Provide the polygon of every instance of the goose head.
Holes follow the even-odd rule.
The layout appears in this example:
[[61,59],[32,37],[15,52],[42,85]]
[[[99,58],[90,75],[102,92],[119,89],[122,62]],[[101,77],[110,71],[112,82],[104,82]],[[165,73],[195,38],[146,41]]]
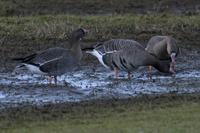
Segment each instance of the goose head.
[[82,39],[82,38],[86,36],[86,34],[90,31],[88,30],[83,28],[79,28],[75,30],[74,30],[71,35],[71,39],[74,41],[78,41]]
[[161,72],[166,73],[174,74],[175,72],[172,68],[171,70],[171,65],[170,61],[159,61],[159,63],[157,65],[153,66]]

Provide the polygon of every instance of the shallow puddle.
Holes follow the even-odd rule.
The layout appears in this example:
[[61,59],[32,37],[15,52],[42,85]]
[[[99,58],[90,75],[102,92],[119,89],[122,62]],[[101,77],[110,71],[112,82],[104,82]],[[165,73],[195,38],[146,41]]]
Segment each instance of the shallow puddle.
[[120,79],[114,79],[111,71],[106,69],[99,65],[94,72],[89,66],[83,66],[81,70],[58,77],[58,85],[49,85],[46,78],[39,75],[23,74],[16,74],[4,73],[0,74],[0,83],[1,87],[0,94],[0,108],[10,107],[17,106],[25,104],[38,105],[42,105],[54,103],[71,102],[75,102],[100,98],[123,98],[145,94],[153,94],[176,93],[192,93],[200,91],[200,71],[191,69],[179,72],[174,76],[170,75],[166,75],[159,73],[155,70],[152,72],[153,78],[151,81],[147,75],[146,68],[139,69],[133,73],[133,78],[130,80],[126,79],[126,73],[122,72]]
[[160,73],[153,69],[152,76],[152,80],[149,79],[147,72],[147,68],[143,67],[133,72],[133,76],[131,80],[126,79],[127,73],[121,71],[119,79],[113,79],[113,72],[105,68],[99,64],[94,68],[91,66],[81,66],[79,70],[72,73],[68,73],[59,77],[58,78],[58,85],[49,85],[47,79],[39,75],[35,75],[29,74],[25,71],[20,72],[16,73],[0,73],[0,109],[11,107],[27,105],[41,105],[61,103],[68,102],[77,102],[86,100],[90,100],[102,98],[124,98],[147,94],[152,95],[150,94],[181,93],[195,93],[200,92],[200,65],[199,56],[198,52],[184,49],[179,59],[178,57],[177,68],[177,72],[176,76],[168,75]]
[[0,92],[0,99],[5,98],[7,96],[2,92]]

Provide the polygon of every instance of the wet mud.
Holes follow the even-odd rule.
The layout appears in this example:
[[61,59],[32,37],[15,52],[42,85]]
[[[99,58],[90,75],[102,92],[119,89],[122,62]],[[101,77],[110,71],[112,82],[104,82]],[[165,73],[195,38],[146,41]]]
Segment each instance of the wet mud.
[[200,93],[200,67],[199,54],[198,49],[182,49],[181,55],[177,58],[177,74],[173,75],[163,74],[154,69],[152,73],[152,80],[149,79],[147,71],[147,67],[142,67],[132,73],[133,75],[131,80],[126,79],[126,73],[121,71],[119,79],[113,79],[113,72],[105,68],[99,64],[97,65],[87,65],[87,63],[82,64],[79,70],[72,72],[66,74],[58,77],[58,85],[49,85],[47,80],[45,77],[38,75],[29,73],[25,70],[16,70],[12,72],[4,73],[0,73],[0,110],[12,107],[17,107],[27,105],[41,106],[49,104],[53,104],[71,102],[76,102],[92,100],[97,99],[102,99],[115,98],[120,99],[142,95],[160,94],[173,93]]

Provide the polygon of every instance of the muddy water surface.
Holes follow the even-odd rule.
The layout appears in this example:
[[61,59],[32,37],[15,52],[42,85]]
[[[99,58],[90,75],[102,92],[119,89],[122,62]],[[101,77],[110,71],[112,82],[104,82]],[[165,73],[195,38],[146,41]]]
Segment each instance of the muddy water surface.
[[96,66],[95,69],[91,66],[84,65],[77,71],[65,74],[65,75],[58,77],[58,85],[49,85],[46,78],[39,75],[29,74],[26,71],[18,73],[0,73],[0,109],[11,107],[21,106],[26,105],[40,105],[61,103],[68,102],[77,102],[85,100],[89,100],[101,98],[123,98],[136,96],[144,94],[153,94],[176,93],[196,93],[200,92],[200,62],[198,59],[199,55],[197,51],[190,52],[186,50],[182,52],[187,54],[187,56],[183,56],[178,58],[177,73],[176,75],[170,75],[162,74],[154,70],[152,74],[153,76],[153,80],[150,80],[146,71],[148,69],[144,67],[138,69],[137,71],[133,72],[133,78],[127,81],[125,72],[121,72],[119,79],[114,79],[111,71],[105,68],[100,65]]

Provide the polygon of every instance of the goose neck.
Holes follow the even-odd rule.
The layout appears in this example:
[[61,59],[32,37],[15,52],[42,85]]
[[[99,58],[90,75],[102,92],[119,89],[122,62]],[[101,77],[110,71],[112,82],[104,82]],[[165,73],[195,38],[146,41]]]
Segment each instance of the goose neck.
[[82,57],[82,52],[81,47],[79,43],[75,43],[77,44],[72,44],[71,50],[74,54],[74,55],[79,61]]

